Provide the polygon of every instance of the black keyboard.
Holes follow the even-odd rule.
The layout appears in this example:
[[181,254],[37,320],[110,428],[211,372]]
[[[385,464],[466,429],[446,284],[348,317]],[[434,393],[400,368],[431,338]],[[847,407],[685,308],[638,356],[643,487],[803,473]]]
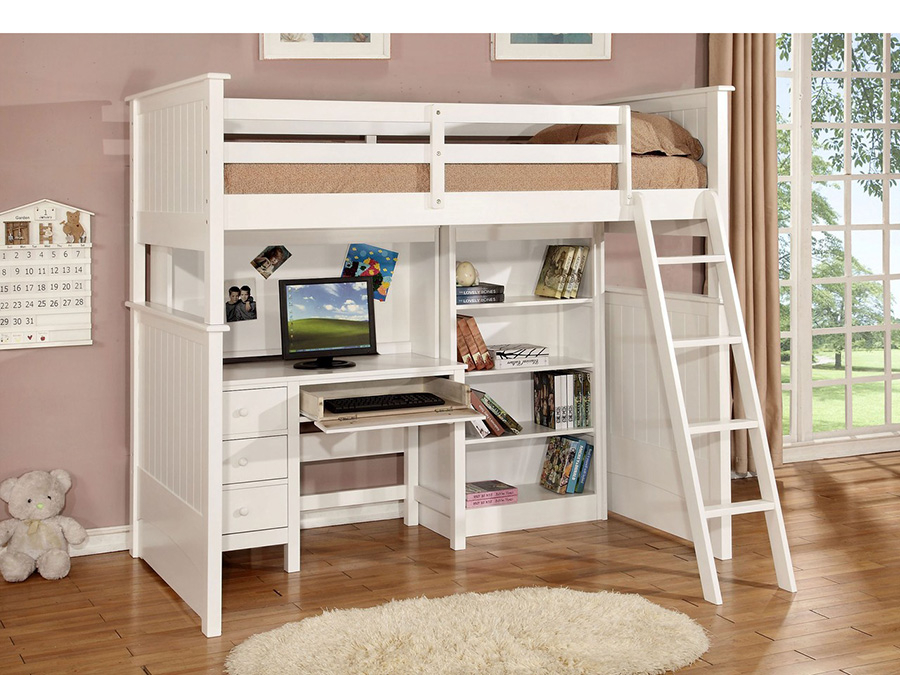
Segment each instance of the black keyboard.
[[423,392],[414,392],[412,393],[400,393],[329,399],[324,401],[325,409],[336,414],[344,414],[369,411],[388,410],[423,407],[431,407],[444,404],[445,400],[431,393]]

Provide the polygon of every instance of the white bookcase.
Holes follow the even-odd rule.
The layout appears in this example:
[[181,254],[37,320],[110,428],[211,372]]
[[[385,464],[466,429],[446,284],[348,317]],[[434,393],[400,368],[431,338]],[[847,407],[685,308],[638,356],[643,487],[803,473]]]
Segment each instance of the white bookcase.
[[[466,481],[496,479],[519,487],[518,503],[466,510],[466,536],[606,518],[605,445],[603,429],[604,392],[602,300],[602,225],[589,223],[531,224],[456,227],[447,232],[447,245],[452,261],[470,260],[479,271],[480,280],[505,285],[505,302],[455,305],[455,285],[450,285],[453,327],[457,313],[473,315],[487,344],[525,342],[547,346],[551,354],[550,365],[519,370],[474,370],[466,373],[466,383],[496,399],[523,427],[522,433],[482,438],[467,428],[465,462]],[[533,373],[537,370],[581,369],[592,373],[592,426],[587,428],[556,430],[533,423]],[[596,446],[590,475],[583,494],[556,495],[538,485],[548,439],[555,435],[578,435]],[[550,244],[586,245],[590,249],[586,268],[577,298],[556,300],[533,295],[546,248]]]

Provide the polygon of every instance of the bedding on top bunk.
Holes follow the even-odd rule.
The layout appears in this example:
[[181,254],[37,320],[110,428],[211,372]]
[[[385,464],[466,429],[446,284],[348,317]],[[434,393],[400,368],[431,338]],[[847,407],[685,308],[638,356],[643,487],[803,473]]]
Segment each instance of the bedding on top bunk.
[[[430,191],[430,168],[428,164],[308,164],[243,163],[225,165],[225,194],[413,193]],[[700,142],[679,125],[661,116],[632,112],[632,183],[634,189],[675,189],[706,188],[708,170],[698,161],[704,152]],[[446,164],[445,169],[445,191],[450,192],[560,191],[565,190],[617,190],[617,166],[610,164],[539,164]],[[552,125],[537,133],[527,143],[546,144],[614,144],[616,139],[615,125]]]

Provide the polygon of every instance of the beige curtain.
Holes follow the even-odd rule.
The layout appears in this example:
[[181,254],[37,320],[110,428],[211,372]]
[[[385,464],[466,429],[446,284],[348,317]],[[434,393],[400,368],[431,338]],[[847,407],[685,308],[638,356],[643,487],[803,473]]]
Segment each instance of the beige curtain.
[[[781,388],[777,216],[777,158],[775,105],[775,34],[711,34],[709,38],[709,85],[734,85],[730,121],[730,210],[729,241],[773,463],[777,466],[782,463],[782,393]],[[746,431],[735,435],[732,451],[732,470],[738,473],[755,472],[754,462],[748,451]],[[742,416],[740,401],[735,401],[735,416]]]

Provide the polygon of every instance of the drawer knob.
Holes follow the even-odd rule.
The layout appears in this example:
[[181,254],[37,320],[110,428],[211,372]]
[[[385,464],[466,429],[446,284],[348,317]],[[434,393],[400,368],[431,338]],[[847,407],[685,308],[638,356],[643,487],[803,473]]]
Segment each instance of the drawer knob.
[[248,462],[248,459],[244,457],[242,457],[238,462],[239,466],[247,466]]
[[241,507],[239,510],[239,515],[243,516],[247,516],[249,513],[249,508],[247,507]]
[[242,408],[238,410],[238,415],[241,417],[247,417],[249,414],[249,410],[246,408]]

